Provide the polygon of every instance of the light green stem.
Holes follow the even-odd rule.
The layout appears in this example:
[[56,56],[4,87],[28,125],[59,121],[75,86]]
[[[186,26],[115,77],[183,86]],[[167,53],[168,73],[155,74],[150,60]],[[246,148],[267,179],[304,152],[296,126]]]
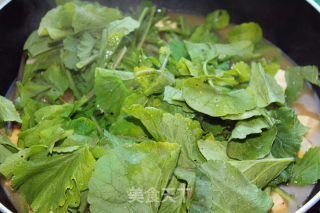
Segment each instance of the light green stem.
[[140,41],[137,46],[136,51],[140,50],[148,34],[151,27],[154,15],[156,8],[154,5],[151,9],[151,13],[149,19],[148,24]]

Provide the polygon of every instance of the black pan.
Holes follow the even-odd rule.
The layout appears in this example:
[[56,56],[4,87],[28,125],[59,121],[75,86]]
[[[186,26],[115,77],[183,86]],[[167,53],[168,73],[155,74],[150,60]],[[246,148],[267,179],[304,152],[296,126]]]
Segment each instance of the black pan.
[[[259,23],[264,31],[264,37],[268,40],[272,42],[290,56],[298,65],[316,65],[320,68],[320,14],[309,4],[303,0],[293,0],[287,1],[273,0],[198,0],[154,0],[153,2],[160,8],[164,7],[171,11],[189,13],[200,15],[204,15],[216,9],[226,9],[230,14],[231,20],[234,24],[252,21]],[[38,28],[41,18],[47,11],[55,6],[54,0],[14,0],[0,11],[0,94],[4,95],[17,75],[21,58],[23,45],[28,35],[34,30]],[[133,8],[141,2],[140,0],[97,0],[102,4],[112,7],[117,7],[126,12]],[[0,203],[12,208],[8,202],[1,188],[0,189]],[[318,203],[308,212],[319,212],[320,203]],[[310,197],[312,197],[320,188],[318,183]],[[320,88],[314,87],[318,95],[320,94]]]

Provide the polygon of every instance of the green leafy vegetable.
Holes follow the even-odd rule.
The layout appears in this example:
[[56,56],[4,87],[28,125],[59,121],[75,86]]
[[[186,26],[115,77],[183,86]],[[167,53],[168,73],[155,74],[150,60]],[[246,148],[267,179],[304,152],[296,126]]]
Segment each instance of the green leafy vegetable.
[[200,170],[206,175],[210,182],[206,186],[211,196],[205,198],[209,200],[204,204],[207,204],[207,211],[201,211],[204,212],[234,212],[232,211],[241,212],[266,212],[272,207],[273,203],[270,197],[264,192],[260,190],[247,179],[239,170],[228,163],[223,161],[219,161],[209,161],[201,165]]
[[0,135],[0,164],[4,163],[6,159],[14,153],[18,152],[19,150],[10,140],[8,137]]
[[169,42],[171,53],[173,59],[178,62],[182,57],[187,57],[187,52],[185,48],[184,43],[179,40],[179,39],[176,38],[174,39]]
[[92,177],[89,183],[89,189],[88,200],[90,204],[90,210],[93,212],[144,212],[157,211],[160,205],[161,198],[173,172],[179,155],[179,145],[174,143],[154,142],[144,142],[137,145],[125,145],[109,151],[97,161]]
[[21,123],[22,122],[12,102],[9,100],[1,96],[0,97],[0,121],[16,121]]
[[250,82],[249,87],[255,91],[257,100],[257,106],[260,107],[265,107],[272,103],[277,102],[275,103],[283,104],[285,101],[284,93],[282,89],[276,82],[274,78],[264,72],[264,70],[261,64],[253,63],[252,62],[252,66]]
[[[80,191],[87,189],[88,182],[92,172],[95,161],[92,156],[87,147],[83,147],[73,152],[62,154],[56,154],[48,155],[46,147],[40,146],[34,146],[30,148],[13,155],[6,160],[0,167],[1,174],[7,174],[7,177],[13,176],[11,183],[13,188],[17,190],[24,195],[34,212],[41,212],[46,213],[50,211],[61,212],[66,212],[69,206],[72,207],[77,207],[80,203]],[[5,168],[10,168],[10,172]],[[13,159],[18,159],[14,161]]]
[[297,100],[299,94],[300,94],[304,87],[304,80],[306,80],[314,84],[319,86],[320,84],[318,70],[319,69],[315,66],[304,66],[302,67],[298,66],[296,67],[287,67],[285,74],[285,76],[287,84],[286,93],[288,102],[291,103],[296,100]]
[[61,39],[69,35],[88,29],[92,29],[106,26],[112,21],[121,18],[122,16],[119,10],[100,6],[99,4],[90,4],[85,2],[83,3],[67,3],[54,9],[50,10],[42,19],[38,31],[39,35],[42,36],[49,35],[52,39],[57,40]]
[[228,26],[229,24],[230,17],[227,11],[225,10],[215,10],[215,11],[207,15],[206,21],[205,22],[210,25],[213,29],[217,30],[218,29],[222,29]]
[[290,108],[282,107],[275,111],[274,112],[274,117],[278,120],[280,120],[280,124],[277,126],[278,132],[275,139],[271,152],[274,157],[282,158],[289,157],[296,157],[296,155],[299,150],[300,144],[302,140],[302,135],[306,134],[306,127],[301,124],[297,118],[297,115]]
[[183,96],[190,107],[198,111],[214,117],[224,116],[230,114],[235,114],[242,113],[248,110],[252,109],[256,107],[255,98],[252,91],[247,89],[242,89],[234,91],[227,93],[222,93],[216,90],[212,87],[204,82],[202,79],[196,78],[191,78],[185,81],[182,91],[183,91]]
[[318,147],[317,147],[309,149],[304,155],[303,158],[298,158],[296,163],[293,167],[293,171],[292,178],[293,183],[300,185],[312,184],[316,182],[320,177],[320,172],[319,168],[320,162],[320,148]]
[[199,140],[198,142],[198,146],[201,153],[207,160],[222,160],[226,161],[230,160],[226,153],[227,146],[227,142],[222,142],[212,139],[208,139],[204,140]]
[[226,38],[228,42],[234,42],[238,41],[247,40],[251,41],[255,44],[261,43],[263,39],[262,31],[261,27],[258,24],[251,22],[247,23],[243,23],[239,25],[236,26],[228,32]]
[[[284,170],[293,160],[292,158],[282,158],[278,159],[274,158],[265,158],[267,159],[255,160],[234,161],[230,161],[229,163],[240,170],[249,180],[259,188],[263,188],[264,187],[272,180],[280,174],[280,172]],[[262,174],[264,175],[259,175]]]
[[97,103],[99,108],[103,110],[105,114],[109,119],[113,119],[117,118],[120,112],[121,107],[125,99],[129,94],[130,92],[125,86],[123,82],[120,77],[112,75],[111,75],[107,72],[101,69],[97,69],[96,71],[95,82],[95,87],[94,87],[97,98]]
[[187,164],[192,167],[192,162],[202,162],[203,158],[200,153],[197,146],[197,141],[201,138],[203,131],[202,131],[199,123],[190,119],[186,118],[179,114],[173,115],[169,113],[165,113],[158,109],[154,108],[144,108],[139,105],[133,105],[131,109],[129,109],[128,113],[139,119],[143,124],[151,135],[158,141],[167,141],[173,143],[178,143],[181,147],[182,153],[182,157],[186,158],[186,162],[181,163]]
[[235,158],[241,160],[251,160],[260,159],[268,155],[270,152],[277,133],[277,129],[275,127],[268,130],[266,131],[261,133],[261,135],[250,137],[249,137],[243,141],[230,141],[228,144],[227,152],[230,157]]
[[232,114],[221,117],[222,119],[231,120],[243,120],[248,119],[253,117],[262,115],[261,109],[257,108],[259,109],[255,109],[247,111],[243,113],[237,114]]
[[231,136],[229,139],[229,140],[236,139],[243,139],[247,137],[245,136],[252,134],[260,133],[263,131],[261,130],[269,127],[269,125],[266,120],[262,117],[255,117],[257,118],[253,118],[246,120],[242,120],[237,122],[235,127],[232,132]]

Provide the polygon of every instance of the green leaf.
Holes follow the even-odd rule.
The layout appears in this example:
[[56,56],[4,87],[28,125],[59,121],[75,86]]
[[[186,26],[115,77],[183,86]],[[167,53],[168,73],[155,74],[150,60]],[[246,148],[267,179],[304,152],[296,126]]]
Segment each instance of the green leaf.
[[97,71],[95,72],[99,72],[107,74],[114,76],[117,76],[121,78],[121,80],[125,82],[126,81],[133,80],[134,78],[134,73],[132,72],[123,71],[113,70],[106,69],[97,67],[95,70]]
[[126,88],[123,82],[120,77],[112,75],[102,69],[97,69],[96,72],[95,83],[94,88],[96,96],[96,100],[99,108],[103,110],[107,118],[113,120],[117,118],[120,113],[121,107],[124,102],[125,98],[129,95],[130,91]]
[[211,213],[213,204],[212,203],[214,194],[211,189],[211,185],[210,181],[207,176],[199,171],[197,171],[196,183],[195,187],[195,191],[193,195],[193,201],[190,210],[191,213]]
[[[0,145],[0,164],[2,164],[7,158],[9,156],[13,153],[9,151],[6,147],[1,144]],[[1,137],[0,139],[1,141]]]
[[101,142],[100,143],[106,147],[110,148],[109,149],[124,145],[125,144],[135,144],[138,142],[131,139],[128,139],[115,136],[111,134],[107,131],[104,131],[104,134]]
[[18,94],[16,101],[16,105],[20,108],[23,108],[22,123],[21,131],[22,130],[26,130],[26,129],[34,126],[35,124],[35,118],[34,113],[40,108],[44,106],[44,103],[39,102],[34,100],[30,98],[25,89],[22,85],[21,82],[17,82]]
[[202,43],[206,42],[214,44],[215,43],[219,41],[219,37],[217,36],[212,32],[211,33],[210,26],[211,28],[210,24],[203,24],[198,27],[197,27],[195,31],[191,36],[190,41],[196,43]]
[[229,141],[233,139],[243,139],[247,137],[247,135],[259,133],[261,133],[263,128],[264,129],[269,128],[269,125],[267,121],[262,117],[256,117],[245,120],[242,120],[237,122],[234,129],[233,130],[230,139],[229,137]]
[[187,53],[188,54],[184,45],[184,43],[177,38],[175,38],[169,42],[170,49],[171,55],[174,60],[178,62],[182,57],[187,57]]
[[265,72],[273,77],[274,77],[279,70],[280,69],[280,65],[279,65],[275,63],[271,63],[265,66],[264,67]]
[[85,60],[90,57],[95,46],[96,42],[95,38],[88,32],[84,32],[79,39],[80,40],[77,47],[77,56],[81,62],[82,61]]
[[37,32],[38,31],[35,31],[31,33],[28,38],[24,45],[23,49],[26,50],[28,50],[28,53],[33,57],[37,56],[43,53],[52,49],[53,47],[49,45],[50,39],[47,37],[40,37]]
[[115,135],[127,137],[136,138],[141,140],[144,139],[148,138],[148,133],[141,122],[137,119],[132,116],[128,115],[124,115],[126,116],[120,117],[110,126],[110,133]]
[[292,162],[288,167],[281,172],[275,179],[270,182],[269,182],[268,186],[274,187],[280,185],[278,184],[283,184],[288,183],[288,182],[292,176],[293,164]]
[[[182,115],[184,117],[192,119],[193,118],[196,116],[193,111],[193,110],[188,107],[185,103],[186,102],[179,102],[179,105],[176,101],[175,104],[170,104],[166,102],[162,102],[160,107],[158,108],[161,109],[174,115],[178,113]],[[176,103],[177,105],[175,105]]]
[[241,61],[241,62],[236,63],[231,70],[225,73],[226,74],[231,75],[235,76],[234,75],[238,76],[238,80],[241,82],[245,82],[249,81],[250,77],[250,73],[251,71],[249,65],[244,62]]
[[56,40],[62,39],[63,38],[73,33],[71,28],[72,16],[74,14],[75,6],[72,4],[68,3],[63,6],[59,6],[47,12],[45,16],[41,19],[41,22],[38,31],[39,36],[44,36],[49,35],[51,39]]
[[304,155],[303,158],[297,158],[296,164],[294,164],[293,168],[292,181],[294,184],[301,185],[313,184],[313,183],[317,182],[318,179],[320,179],[320,171],[319,167],[320,163],[320,147],[310,148]]
[[207,160],[220,160],[227,161],[231,159],[227,156],[226,150],[227,148],[227,142],[223,141],[223,142],[218,141],[214,139],[209,139],[211,138],[204,140],[199,140],[198,142],[198,146],[201,153]]
[[239,25],[236,26],[227,33],[226,40],[229,42],[235,42],[239,41],[248,40],[254,43],[255,44],[261,43],[263,40],[262,30],[258,23],[250,22],[248,23],[243,23]]
[[[156,142],[142,142],[141,144],[131,145],[125,145],[109,151],[97,161],[95,168],[89,183],[89,189],[88,200],[90,204],[90,208],[91,212],[150,212],[154,212],[158,210],[164,190],[168,183],[175,167],[179,154],[179,145],[174,143]],[[151,192],[153,192],[153,199],[150,199]]]
[[[195,189],[196,179],[196,173],[194,169],[178,167],[176,167],[176,169],[174,171],[174,175],[181,183],[185,183],[185,185],[180,189],[178,190],[182,191],[185,196],[183,202],[182,207],[183,211],[186,206],[186,209],[190,209],[192,203],[194,190]],[[169,188],[168,186],[167,189]]]
[[169,212],[174,213],[187,213],[186,208],[184,203],[185,199],[185,191],[186,183],[182,182],[181,182],[174,176],[173,176],[166,190],[167,192],[164,196],[164,197],[159,208],[158,213],[165,213]]
[[42,73],[42,76],[45,81],[45,85],[49,86],[50,88],[46,95],[50,102],[54,102],[59,97],[64,95],[65,90],[69,87],[69,83],[66,77],[65,78],[65,74],[57,64],[53,64],[53,65],[49,67],[46,71]]
[[277,128],[274,127],[266,131],[261,133],[261,135],[256,136],[248,137],[243,141],[235,141],[233,140],[229,142],[227,148],[227,152],[229,157],[241,160],[254,160],[263,158],[269,154],[270,152],[277,133]]
[[215,136],[221,135],[225,129],[226,127],[226,126],[219,124],[212,123],[207,121],[203,121],[202,120],[201,125],[203,129],[204,130],[208,132],[210,132]]
[[253,53],[254,47],[253,43],[249,41],[237,41],[239,42],[235,42],[228,44],[217,44],[213,45],[213,46],[215,50],[218,55],[218,60],[222,61],[230,59],[235,60],[244,60],[246,61],[255,58],[260,55],[258,55]]
[[309,66],[299,67],[299,66],[295,68],[298,69],[300,69],[300,73],[301,73],[304,79],[314,84],[319,86],[320,84],[318,68],[315,66]]
[[90,137],[94,138],[97,136],[97,132],[95,124],[89,119],[84,117],[81,117],[74,120],[70,121],[69,126],[69,128],[74,130],[74,134],[76,134]]
[[260,107],[265,107],[272,103],[276,102],[274,103],[284,104],[285,100],[283,89],[278,85],[274,78],[264,72],[264,70],[261,64],[259,63],[252,63],[251,77],[250,80],[249,86],[254,92],[255,90],[257,101],[257,106]]
[[[19,147],[24,147],[22,148],[29,147],[35,145],[41,144],[42,145],[51,145],[51,149],[53,144],[59,140],[67,136],[73,132],[65,131],[64,126],[64,120],[60,118],[55,118],[57,119],[49,120],[44,120],[33,127],[19,133],[19,139],[18,143]],[[66,135],[64,137],[64,134],[68,134]]]
[[292,157],[296,157],[299,150],[302,139],[302,137],[306,132],[307,128],[300,123],[295,112],[294,112],[289,108],[283,107],[273,111],[274,118],[280,121],[279,125],[277,126],[278,132],[273,145],[272,150],[272,155],[279,158]]
[[49,69],[48,68],[55,64],[60,64],[60,59],[59,52],[60,54],[60,49],[55,49],[50,51],[49,51],[42,54],[32,59],[32,63],[28,63],[25,65],[23,74],[22,83],[24,85],[32,79],[37,73],[37,71]]
[[73,37],[69,37],[63,40],[64,51],[63,54],[63,61],[65,65],[68,69],[77,70],[76,64],[79,62],[79,59],[77,55],[78,50],[79,40]]
[[[259,189],[254,185],[235,167],[226,162],[217,160],[213,161],[211,160],[202,164],[200,167],[201,172],[205,174],[207,178],[210,182],[205,183],[205,187],[209,187],[204,191],[207,191],[208,197],[204,197],[207,209],[200,212],[237,212],[242,213],[268,212],[273,204],[272,199],[264,192]],[[199,190],[196,188],[196,194]]]
[[293,162],[293,158],[282,158],[278,159],[274,158],[265,158],[267,159],[255,160],[233,161],[229,161],[230,164],[237,168],[254,184],[259,188],[263,188],[264,187],[272,180],[276,177],[292,162]]
[[110,24],[108,27],[108,32],[109,34],[116,33],[120,34],[123,36],[125,36],[132,32],[136,29],[139,28],[139,22],[135,20],[130,17],[126,17],[120,20],[116,20],[110,23]]
[[22,122],[17,112],[13,103],[8,99],[2,96],[0,96],[0,121],[15,121],[20,123]]
[[232,165],[237,168],[254,184],[259,188],[262,188],[268,184],[272,180],[278,176],[293,160],[292,158],[283,158],[279,159],[271,158],[267,158],[259,160],[241,160],[243,161],[233,160],[228,157],[226,152],[227,146],[227,142],[220,142],[213,139],[209,139],[205,140],[199,140],[198,143],[199,148],[204,157],[208,160],[219,160],[228,161]]
[[229,92],[230,93],[223,93],[218,91],[214,88],[209,85],[204,83],[202,79],[196,78],[191,78],[186,80],[182,89],[183,95],[188,105],[195,110],[214,117],[224,116],[230,114],[239,114],[252,109],[256,107],[255,98],[250,90],[246,89],[241,89]]
[[169,103],[170,104],[174,104],[174,101],[184,101],[183,94],[182,96],[182,91],[180,89],[176,89],[176,88],[170,86],[166,86],[164,90],[164,96],[163,100]]
[[14,153],[18,152],[19,149],[13,144],[9,138],[0,134],[0,165],[5,162],[6,159]]
[[209,25],[215,30],[222,29],[228,26],[229,25],[230,17],[227,11],[225,10],[215,10],[215,11],[207,15],[205,22],[205,23]]
[[198,65],[185,58],[181,58],[178,63],[178,68],[179,74],[183,76],[187,76],[191,75],[194,76],[198,76],[203,75],[203,70],[201,69],[199,69]]
[[122,18],[122,14],[121,13],[118,9],[105,7],[97,3],[91,4],[93,3],[84,3],[79,5],[76,9],[75,13],[72,18],[72,26],[74,30],[76,33],[84,30],[91,29],[106,27],[109,23],[118,19]]
[[55,145],[55,143],[65,138],[74,133],[74,131],[72,130],[66,130],[61,127],[60,124],[56,124],[58,125],[51,126],[45,129],[43,129],[40,133],[39,131],[40,140],[38,141],[38,145],[39,144],[47,145],[49,149],[49,152],[52,153],[52,151]]
[[193,43],[189,41],[184,41],[185,45],[185,46],[192,61],[193,62],[202,63],[210,59],[217,57],[217,54],[214,49],[210,43]]
[[191,164],[188,166],[194,165],[190,162],[202,162],[203,158],[200,153],[197,146],[197,142],[201,137],[203,132],[201,129],[199,122],[191,120],[192,119],[185,118],[180,114],[173,115],[169,113],[166,113],[158,109],[150,107],[143,108],[142,106],[138,105],[133,105],[128,111],[128,113],[139,119],[143,124],[156,141],[167,141],[173,143],[177,143],[181,146],[183,161],[186,157],[186,162],[183,163]]
[[81,31],[93,29],[106,27],[111,22],[118,19],[122,18],[121,12],[117,9],[110,8],[104,7],[97,3],[79,2],[71,2],[58,7],[51,10],[42,18],[38,31],[39,35],[42,36],[49,35],[52,39],[57,40],[61,39],[65,37]]
[[257,109],[250,110],[243,113],[237,114],[231,114],[221,117],[221,119],[228,120],[243,120],[248,119],[253,117],[262,115],[261,109],[257,108]]
[[[64,115],[69,115],[70,115],[74,108],[74,105],[72,104],[64,104],[62,105],[51,105],[40,108],[39,110],[34,113],[35,121],[39,122],[43,120],[51,120],[58,117],[64,117]],[[67,117],[69,116],[65,116]]]
[[66,212],[68,207],[68,206],[75,207],[79,206],[80,202],[80,191],[87,189],[87,185],[92,172],[95,161],[89,151],[88,147],[83,147],[71,153],[48,155],[46,147],[38,146],[34,146],[19,153],[15,154],[2,165],[0,167],[1,173],[8,175],[8,173],[4,172],[4,168],[11,165],[12,168],[13,178],[11,182],[13,188],[18,190],[25,197],[33,212],[38,213],[46,213],[50,211],[59,212]]
[[[87,146],[85,145],[92,146],[93,142],[95,142],[95,139],[89,136],[75,134],[71,134],[57,146],[52,149],[52,152],[57,152],[62,151],[62,152],[66,151],[63,149],[67,149],[68,150],[69,148],[72,149],[72,147],[83,146]],[[61,149],[63,150],[60,150]]]
[[287,84],[286,93],[288,102],[291,103],[297,100],[298,96],[302,91],[304,87],[304,80],[307,80],[313,84],[320,86],[318,85],[320,85],[318,69],[316,66],[298,66],[294,67],[287,67],[286,69],[285,76]]
[[91,151],[94,156],[94,157],[98,159],[104,155],[107,151],[117,147],[121,146],[125,144],[137,144],[138,142],[138,141],[124,137],[112,135],[108,131],[104,130],[103,134],[103,138],[100,139],[97,144],[93,147]]
[[140,74],[146,70],[141,70],[136,72],[135,71],[135,75],[138,82],[139,82],[143,89],[145,95],[150,96],[150,95],[163,92],[165,87],[169,85],[174,85],[175,81],[174,75],[167,71],[154,72],[146,75],[144,75]]

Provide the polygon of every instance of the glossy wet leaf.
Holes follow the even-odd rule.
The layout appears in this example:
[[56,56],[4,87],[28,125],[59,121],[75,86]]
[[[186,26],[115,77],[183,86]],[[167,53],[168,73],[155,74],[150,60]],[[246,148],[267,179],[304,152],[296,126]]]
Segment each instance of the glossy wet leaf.
[[211,26],[214,30],[222,29],[228,26],[230,21],[230,17],[227,11],[225,10],[216,10],[213,12],[208,14],[206,18],[205,23],[206,23]]
[[263,129],[269,128],[270,127],[267,121],[262,117],[254,117],[256,118],[251,118],[246,120],[242,120],[237,122],[234,129],[233,130],[230,138],[229,139],[229,140],[236,139],[243,139],[247,137],[245,136],[252,134],[261,133]]
[[48,155],[47,148],[40,146],[35,146],[11,156],[13,157],[7,160],[4,164],[0,166],[0,170],[3,174],[3,169],[7,166],[11,165],[13,178],[11,182],[13,188],[18,190],[26,199],[33,211],[37,213],[46,213],[50,211],[60,212],[67,211],[67,207],[77,207],[80,203],[80,191],[87,189],[88,182],[92,172],[95,161],[89,151],[88,147],[83,147],[73,152],[64,154],[56,154]]
[[318,70],[319,69],[315,66],[299,66],[295,67],[287,67],[285,74],[286,81],[287,85],[286,92],[288,102],[292,103],[293,101],[297,100],[298,97],[301,93],[304,87],[304,80],[307,80],[316,85],[320,85]]
[[296,155],[299,150],[302,139],[302,135],[306,133],[307,128],[300,123],[295,112],[294,112],[289,108],[283,107],[274,111],[274,115],[275,119],[279,120],[281,124],[277,125],[278,132],[273,145],[272,150],[272,155],[279,158],[292,157],[296,157]]
[[255,108],[256,106],[255,98],[252,91],[243,89],[236,90],[228,93],[222,93],[216,90],[208,84],[207,84],[202,80],[198,78],[191,78],[186,80],[182,89],[183,95],[188,105],[195,110],[214,117],[224,116],[230,114],[235,114],[242,113],[248,110]]
[[228,32],[226,38],[228,42],[233,42],[247,40],[251,41],[255,44],[257,44],[263,41],[262,29],[261,28],[259,25],[259,24],[253,22],[249,22],[247,23],[243,23],[234,27],[229,31]]
[[232,140],[228,143],[227,150],[228,155],[229,157],[241,160],[254,160],[263,158],[268,155],[271,151],[271,149],[277,133],[277,129],[274,127],[257,135],[247,137],[244,141]]
[[2,96],[0,96],[0,121],[16,121],[21,123],[22,122],[16,110],[14,105],[11,101],[6,98]]
[[290,163],[293,162],[293,158],[264,158],[266,159],[256,160],[231,161],[229,163],[237,168],[254,184],[259,188],[263,188],[264,187],[272,180],[276,177],[286,168],[287,168]]
[[180,114],[173,115],[169,113],[166,113],[158,109],[150,107],[143,108],[142,106],[138,105],[133,105],[131,109],[128,110],[128,113],[139,119],[143,124],[156,141],[167,141],[173,143],[178,143],[181,147],[182,152],[181,157],[186,160],[185,164],[193,165],[191,162],[201,162],[203,158],[200,153],[197,146],[197,142],[201,137],[203,132],[201,129],[199,122],[184,117]]
[[[97,161],[93,174],[89,182],[89,189],[88,200],[90,204],[90,210],[94,212],[144,212],[157,211],[160,205],[161,198],[172,174],[178,158],[180,149],[178,144],[161,142],[145,142],[135,145],[125,145],[109,151]],[[148,196],[148,192],[154,192],[153,201]],[[138,193],[138,197],[130,196],[130,192],[134,194]]]
[[274,78],[267,74],[265,72],[261,64],[259,63],[252,63],[251,76],[250,80],[249,87],[255,91],[257,100],[257,106],[260,107],[265,107],[272,103],[276,102],[274,103],[284,104],[285,100],[284,93],[283,89],[277,84]]
[[272,207],[273,203],[270,197],[264,192],[259,189],[254,185],[235,167],[226,162],[222,161],[214,160],[216,161],[209,161],[202,164],[200,168],[201,172],[205,174],[209,182],[205,182],[206,191],[208,195],[203,198],[205,198],[205,202],[202,201],[202,205],[206,204],[205,209],[197,212],[247,212],[245,213],[254,212],[267,212]]
[[320,148],[318,147],[317,147],[309,149],[304,155],[303,158],[298,158],[296,163],[293,167],[292,181],[294,184],[301,185],[313,184],[314,183],[319,179],[320,179],[320,171],[319,167],[320,163]]
[[119,113],[120,113],[121,107],[125,99],[130,93],[130,92],[125,86],[123,82],[120,77],[112,75],[111,75],[107,72],[101,69],[97,69],[96,72],[94,89],[96,94],[98,107],[103,110],[107,118],[113,120],[118,117]]

